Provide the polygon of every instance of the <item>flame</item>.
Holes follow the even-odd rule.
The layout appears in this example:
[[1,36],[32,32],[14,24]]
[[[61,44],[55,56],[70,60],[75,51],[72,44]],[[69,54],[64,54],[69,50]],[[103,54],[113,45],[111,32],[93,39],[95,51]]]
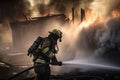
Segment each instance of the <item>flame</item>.
[[68,16],[69,20],[72,20],[72,13],[71,11],[68,15],[70,16]]
[[86,14],[86,20],[83,21],[83,22],[78,26],[82,28],[85,27],[86,28],[93,24],[95,24],[99,23],[103,21],[102,17],[98,14],[94,13],[90,11],[89,10]]
[[33,0],[28,0],[31,5],[31,8],[30,9],[32,10],[31,17],[36,17],[40,16],[39,12],[35,7],[34,9],[35,3],[35,1]]
[[113,11],[112,12],[112,16],[113,18],[120,17],[120,12],[116,10],[115,10]]
[[92,11],[91,10],[87,10],[85,16],[86,14],[86,18],[87,20],[91,17]]

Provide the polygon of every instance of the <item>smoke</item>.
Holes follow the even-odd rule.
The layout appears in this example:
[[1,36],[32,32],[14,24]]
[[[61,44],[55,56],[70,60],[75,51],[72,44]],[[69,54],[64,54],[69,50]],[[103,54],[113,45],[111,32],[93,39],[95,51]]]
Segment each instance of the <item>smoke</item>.
[[111,62],[117,62],[115,63],[119,62],[120,53],[119,55],[120,47],[119,49],[120,45],[120,36],[119,38],[120,34],[120,18],[113,18],[115,19],[110,19],[107,24],[107,30],[103,33],[102,34],[101,38],[100,36],[99,38],[99,42],[100,44],[98,48],[95,52],[96,55],[99,56],[103,56],[101,57],[108,59],[113,61]]
[[0,51],[2,51],[10,49],[11,44],[12,40],[12,36],[11,38],[12,35],[11,34],[9,22],[8,20],[4,20],[3,23],[0,23]]
[[111,16],[112,12],[112,11],[116,10],[119,11],[120,9],[120,4],[119,6],[120,2],[120,1],[110,0],[112,1],[106,0],[102,0],[98,1],[100,0],[95,0],[90,6],[90,10],[91,8],[93,13],[98,15],[99,16],[103,17],[107,16]]
[[26,0],[10,0],[12,1],[6,0],[2,0],[0,3],[0,22],[3,22],[1,21],[8,19],[6,20],[15,21],[21,19],[21,18],[24,19],[24,16],[23,15],[29,16],[31,12],[30,9],[30,3]]
[[33,4],[33,12],[34,10],[33,16],[42,16],[52,14],[65,14],[67,17],[70,12],[71,14],[71,9],[74,8],[75,8],[75,12],[76,18],[80,13],[80,8],[82,7],[87,9],[88,8],[87,4],[88,6],[93,0],[86,1],[84,0],[35,0],[30,4]]
[[12,44],[11,45],[12,39],[11,31],[10,27],[10,23],[12,22],[21,21],[25,20],[25,16],[28,17],[30,16],[31,12],[30,6],[31,6],[29,2],[26,0],[1,0],[0,3],[0,48],[1,52],[3,50],[9,49],[9,48]]

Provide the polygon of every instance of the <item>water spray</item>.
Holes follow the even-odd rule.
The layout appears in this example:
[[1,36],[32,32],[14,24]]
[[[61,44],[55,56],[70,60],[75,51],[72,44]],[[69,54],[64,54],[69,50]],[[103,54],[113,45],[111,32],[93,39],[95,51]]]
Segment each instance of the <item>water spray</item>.
[[69,64],[69,67],[73,67],[82,68],[80,69],[84,68],[82,69],[86,68],[95,69],[99,69],[112,70],[120,71],[120,67],[116,66],[108,65],[101,64],[91,63],[86,62],[74,61],[66,61],[62,62],[62,65],[64,65],[68,66]]

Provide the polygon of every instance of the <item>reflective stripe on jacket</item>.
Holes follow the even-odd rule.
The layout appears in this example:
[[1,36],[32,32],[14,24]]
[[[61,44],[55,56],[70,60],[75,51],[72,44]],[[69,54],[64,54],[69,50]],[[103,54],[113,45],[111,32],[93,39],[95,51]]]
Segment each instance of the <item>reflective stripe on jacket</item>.
[[35,62],[40,63],[46,63],[46,61],[42,59],[38,58],[38,60],[37,58]]

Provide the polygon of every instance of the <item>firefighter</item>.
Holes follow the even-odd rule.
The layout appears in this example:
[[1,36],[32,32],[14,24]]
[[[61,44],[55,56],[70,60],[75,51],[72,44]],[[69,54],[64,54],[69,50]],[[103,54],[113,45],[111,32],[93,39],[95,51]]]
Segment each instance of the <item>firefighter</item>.
[[51,63],[54,65],[60,65],[63,63],[59,62],[58,61],[55,55],[58,51],[59,49],[57,45],[57,43],[58,39],[61,43],[62,33],[60,30],[55,29],[51,32],[49,32],[50,34],[49,33],[48,37],[43,38],[42,42],[41,43],[35,51],[34,56],[33,54],[33,59],[34,65],[38,67],[33,68],[35,69],[34,70],[36,74],[35,80],[48,80],[50,79],[50,75],[51,71],[50,70],[50,66],[48,65],[37,66],[38,65],[40,64]]

